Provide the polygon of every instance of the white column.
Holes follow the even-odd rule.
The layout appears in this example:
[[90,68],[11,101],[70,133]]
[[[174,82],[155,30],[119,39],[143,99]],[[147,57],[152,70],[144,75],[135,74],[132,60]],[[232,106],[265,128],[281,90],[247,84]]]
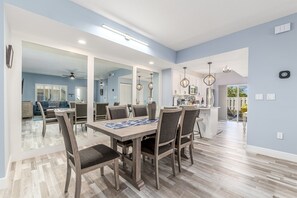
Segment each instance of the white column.
[[132,105],[135,105],[136,103],[137,95],[136,97],[137,92],[136,94],[137,89],[136,91],[137,77],[137,67],[134,66],[132,72]]
[[93,122],[94,106],[94,58],[96,58],[92,55],[88,55],[87,68],[87,94],[88,98],[87,99],[88,103],[87,108],[87,122]]

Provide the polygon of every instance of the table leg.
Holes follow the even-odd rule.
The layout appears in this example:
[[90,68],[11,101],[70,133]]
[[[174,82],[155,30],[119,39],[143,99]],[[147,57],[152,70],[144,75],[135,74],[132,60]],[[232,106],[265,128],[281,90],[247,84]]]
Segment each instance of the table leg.
[[111,148],[115,150],[116,152],[117,150],[117,140],[111,137],[110,138],[110,144]]
[[140,190],[144,187],[144,183],[141,177],[141,137],[139,138],[133,139],[133,153],[132,151],[133,157],[133,173],[132,178],[135,183],[137,188]]

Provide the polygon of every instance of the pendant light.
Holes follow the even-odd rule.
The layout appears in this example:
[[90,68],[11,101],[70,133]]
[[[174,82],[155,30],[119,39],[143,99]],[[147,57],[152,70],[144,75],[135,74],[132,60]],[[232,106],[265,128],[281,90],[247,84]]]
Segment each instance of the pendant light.
[[140,82],[140,77],[142,76],[138,76],[139,80],[138,78],[138,85],[137,83],[136,88],[138,91],[142,90],[143,87],[141,83]]
[[214,84],[216,80],[216,79],[212,74],[211,76],[210,69],[212,62],[208,62],[209,68],[209,73],[203,80],[204,83],[208,86],[210,86]]
[[186,77],[186,71],[187,67],[183,67],[184,71],[184,78],[180,81],[180,85],[184,88],[186,88],[190,83],[190,82]]
[[149,74],[151,75],[151,80],[149,84],[148,83],[148,87],[151,91],[153,88],[153,84],[152,80],[153,76],[153,73]]

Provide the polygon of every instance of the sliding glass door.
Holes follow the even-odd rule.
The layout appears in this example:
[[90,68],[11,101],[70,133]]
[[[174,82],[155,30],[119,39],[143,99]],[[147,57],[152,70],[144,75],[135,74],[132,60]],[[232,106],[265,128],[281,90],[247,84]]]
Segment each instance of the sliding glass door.
[[243,112],[246,111],[247,107],[248,96],[247,93],[247,85],[231,85],[227,86],[227,119],[231,121],[242,121],[243,119]]

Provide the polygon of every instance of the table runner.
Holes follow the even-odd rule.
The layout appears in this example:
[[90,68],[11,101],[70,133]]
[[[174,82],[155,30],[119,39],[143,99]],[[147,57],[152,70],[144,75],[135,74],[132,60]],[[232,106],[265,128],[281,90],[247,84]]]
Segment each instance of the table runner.
[[132,120],[125,121],[114,123],[106,123],[105,126],[109,128],[116,129],[124,128],[132,126],[136,126],[148,124],[153,123],[158,121],[158,119],[150,120],[147,118],[142,118],[144,119]]

